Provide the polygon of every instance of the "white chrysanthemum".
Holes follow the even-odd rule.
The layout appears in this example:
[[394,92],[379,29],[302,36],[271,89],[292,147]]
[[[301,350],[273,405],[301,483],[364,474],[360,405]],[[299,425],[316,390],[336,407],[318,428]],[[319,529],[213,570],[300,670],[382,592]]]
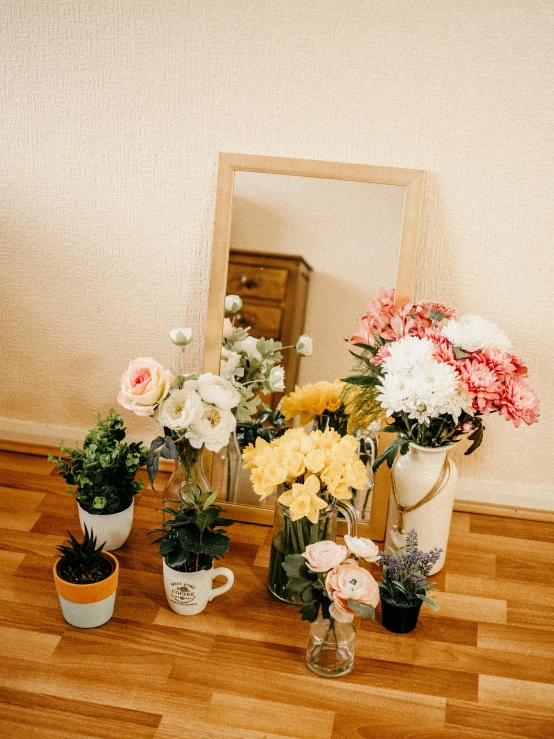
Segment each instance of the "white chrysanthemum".
[[420,338],[413,336],[409,336],[388,345],[390,354],[383,360],[382,367],[385,372],[400,372],[404,374],[410,373],[422,363],[432,359],[435,348],[433,342],[427,338]]
[[396,413],[405,413],[411,418],[428,425],[432,419],[444,414],[450,414],[456,421],[463,410],[467,410],[472,405],[460,387],[459,378],[453,367],[445,363],[440,363],[432,358],[428,358],[406,372],[386,372],[381,382],[381,387],[377,397],[389,415]]
[[476,315],[467,315],[459,318],[449,320],[443,328],[442,333],[454,346],[468,352],[473,352],[479,349],[493,348],[498,349],[510,349],[512,345],[506,334],[495,323]]
[[171,390],[170,393],[160,406],[155,411],[154,418],[156,423],[174,430],[182,430],[188,428],[189,425],[199,418],[202,412],[202,401],[196,389],[198,384],[192,380],[185,383],[184,388]]

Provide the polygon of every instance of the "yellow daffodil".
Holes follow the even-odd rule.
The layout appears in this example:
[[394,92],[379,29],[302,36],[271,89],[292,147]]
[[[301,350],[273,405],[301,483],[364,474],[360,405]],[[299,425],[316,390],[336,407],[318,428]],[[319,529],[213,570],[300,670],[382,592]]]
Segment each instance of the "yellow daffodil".
[[279,501],[284,505],[289,507],[291,521],[296,521],[306,516],[313,524],[317,523],[319,515],[319,511],[327,507],[327,502],[318,496],[320,489],[320,481],[315,475],[311,475],[306,478],[305,483],[294,483],[290,489],[281,494]]

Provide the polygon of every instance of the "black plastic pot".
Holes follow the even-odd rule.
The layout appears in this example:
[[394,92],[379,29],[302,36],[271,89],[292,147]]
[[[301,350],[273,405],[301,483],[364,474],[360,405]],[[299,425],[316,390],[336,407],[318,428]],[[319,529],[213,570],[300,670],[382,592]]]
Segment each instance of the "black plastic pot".
[[381,597],[382,625],[388,630],[395,633],[407,633],[411,631],[416,627],[422,602],[420,599],[415,605],[401,605],[393,604]]

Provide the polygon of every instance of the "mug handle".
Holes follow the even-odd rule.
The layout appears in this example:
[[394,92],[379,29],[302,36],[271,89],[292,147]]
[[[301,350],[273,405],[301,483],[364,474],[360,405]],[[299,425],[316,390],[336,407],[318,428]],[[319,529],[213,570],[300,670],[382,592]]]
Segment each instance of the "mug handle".
[[212,581],[219,575],[223,576],[227,578],[227,582],[224,584],[214,589],[212,589],[208,600],[210,601],[214,598],[228,591],[232,586],[234,582],[234,576],[233,572],[229,569],[224,567],[219,567],[211,570]]

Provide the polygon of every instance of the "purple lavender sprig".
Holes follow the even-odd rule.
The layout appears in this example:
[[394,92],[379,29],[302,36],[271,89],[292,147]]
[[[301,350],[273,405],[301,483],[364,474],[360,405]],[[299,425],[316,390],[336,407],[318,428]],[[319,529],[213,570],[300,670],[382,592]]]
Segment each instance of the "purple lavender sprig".
[[391,549],[391,553],[381,552],[379,562],[383,569],[382,581],[379,585],[382,597],[396,605],[415,605],[421,600],[430,604],[437,611],[439,607],[426,595],[427,591],[432,590],[434,583],[427,580],[429,573],[440,557],[443,549],[435,548],[428,552],[423,552],[417,548],[417,532],[413,529],[406,535],[406,548],[404,553]]

